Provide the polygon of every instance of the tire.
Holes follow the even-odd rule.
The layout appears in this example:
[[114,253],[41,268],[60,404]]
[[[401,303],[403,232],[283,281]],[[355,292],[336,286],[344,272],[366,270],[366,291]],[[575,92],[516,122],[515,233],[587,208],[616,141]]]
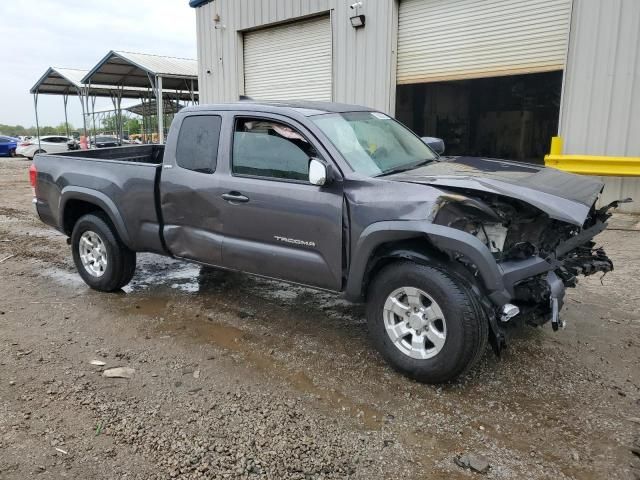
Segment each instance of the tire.
[[16,157],[16,149],[11,149],[9,152],[9,156],[12,158]]
[[[455,379],[470,369],[486,351],[488,336],[488,320],[477,298],[461,281],[439,268],[408,262],[396,262],[382,269],[373,280],[367,294],[367,318],[370,336],[373,344],[382,355],[395,369],[416,380],[427,383],[445,383]],[[396,314],[396,310],[403,312],[405,316]],[[417,337],[417,349],[412,342]],[[390,307],[398,305],[391,314]],[[402,336],[408,328],[409,334]],[[418,309],[410,307],[419,304]],[[430,342],[432,337],[438,342]],[[427,347],[420,350],[422,344]]]
[[[71,238],[72,254],[78,272],[87,285],[96,290],[107,292],[117,291],[129,283],[134,274],[136,265],[136,254],[122,243],[110,221],[104,214],[88,214],[81,217],[74,226]],[[89,240],[91,245],[98,246],[96,251],[100,251],[102,255],[89,254],[88,259],[99,257],[106,260],[106,266],[101,260],[92,262],[86,267],[82,257],[83,253],[87,253],[87,243],[83,240]]]

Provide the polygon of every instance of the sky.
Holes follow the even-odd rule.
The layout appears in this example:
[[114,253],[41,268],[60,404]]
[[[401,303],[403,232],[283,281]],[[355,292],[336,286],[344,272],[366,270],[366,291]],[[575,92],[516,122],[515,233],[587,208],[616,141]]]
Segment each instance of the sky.
[[[196,34],[195,9],[190,8],[187,0],[41,0],[37,1],[11,0],[0,0],[0,40],[2,47],[0,61],[0,124],[31,126],[35,124],[33,97],[28,91],[50,66],[71,68],[90,69],[111,50],[119,50],[196,59]],[[63,96],[41,95],[38,101],[39,123],[43,125],[57,125],[64,122]],[[69,120],[76,128],[82,124],[80,101],[75,97],[70,97],[68,105]],[[110,108],[110,99],[98,99],[95,109]]]

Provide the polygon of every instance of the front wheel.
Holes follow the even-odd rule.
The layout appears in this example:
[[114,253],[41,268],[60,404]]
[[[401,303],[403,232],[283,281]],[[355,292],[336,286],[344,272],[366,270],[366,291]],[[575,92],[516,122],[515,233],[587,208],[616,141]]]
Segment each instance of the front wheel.
[[129,283],[135,271],[136,259],[136,254],[122,243],[107,217],[101,214],[87,214],[80,218],[75,225],[71,237],[72,252],[75,265],[81,277],[91,288],[102,291],[110,292],[119,290]]
[[16,149],[11,149],[9,152],[9,156],[13,158],[14,157],[16,157]]
[[488,337],[488,321],[482,309],[470,290],[460,281],[439,268],[407,262],[399,262],[385,267],[374,279],[368,292],[367,315],[370,336],[375,346],[393,367],[410,377],[425,383],[441,383],[453,380],[473,366],[485,351]]

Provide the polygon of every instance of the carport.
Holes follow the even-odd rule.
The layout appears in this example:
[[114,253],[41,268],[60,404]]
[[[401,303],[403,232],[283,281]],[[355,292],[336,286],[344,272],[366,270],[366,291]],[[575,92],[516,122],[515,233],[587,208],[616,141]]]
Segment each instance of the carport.
[[113,99],[116,110],[120,111],[120,101],[125,95],[126,89],[149,89],[155,98],[155,105],[157,114],[159,142],[164,143],[164,103],[161,99],[170,98],[181,99],[186,95],[192,103],[196,103],[198,85],[197,60],[119,51],[111,51],[80,80],[91,89],[93,84],[113,87]]
[[[81,104],[83,116],[83,130],[86,137],[87,133],[87,119],[90,115],[93,119],[93,126],[95,132],[95,98],[102,97],[114,98],[114,87],[104,85],[87,85],[82,82],[82,78],[88,74],[87,70],[68,68],[50,67],[40,78],[30,90],[34,97],[34,103],[37,129],[39,139],[38,98],[40,94],[61,95],[63,100],[66,130],[69,137],[67,113],[68,100],[69,96],[77,96]],[[148,91],[142,88],[127,88],[120,91],[120,98],[144,98]]]
[[[141,103],[124,108],[124,110],[139,116],[142,118],[142,133],[144,138],[147,139],[152,137],[154,125],[154,117],[158,109],[157,101],[153,98],[142,99]],[[168,118],[170,119],[189,103],[190,99],[183,92],[183,96],[178,96],[174,101],[165,97],[163,100],[162,110],[163,114],[163,125]]]

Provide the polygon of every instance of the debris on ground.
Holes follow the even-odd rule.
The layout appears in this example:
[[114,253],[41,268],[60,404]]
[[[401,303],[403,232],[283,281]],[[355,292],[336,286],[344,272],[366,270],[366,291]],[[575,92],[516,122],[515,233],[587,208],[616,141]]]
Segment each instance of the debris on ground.
[[0,263],[2,263],[10,259],[15,257],[17,255],[10,255],[6,257],[5,257],[0,260]]
[[94,360],[90,361],[90,364],[96,366],[105,366],[106,364],[106,362],[99,360]]
[[470,453],[460,455],[454,458],[454,461],[459,467],[472,470],[479,473],[485,473],[489,470],[490,466],[488,459],[482,455]]
[[103,375],[104,377],[113,378],[130,378],[135,374],[135,369],[128,367],[117,367],[104,370]]

